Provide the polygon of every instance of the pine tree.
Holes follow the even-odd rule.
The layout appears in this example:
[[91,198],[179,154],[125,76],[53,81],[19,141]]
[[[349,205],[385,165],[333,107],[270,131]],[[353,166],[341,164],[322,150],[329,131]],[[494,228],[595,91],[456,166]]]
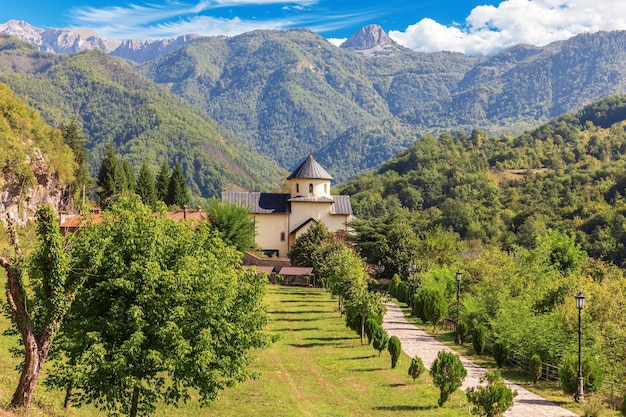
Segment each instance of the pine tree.
[[153,208],[154,209],[158,200],[156,185],[154,176],[147,163],[144,161],[141,166],[137,180],[135,190],[137,194],[141,198],[143,203]]
[[97,192],[98,204],[104,209],[110,206],[115,198],[127,190],[127,184],[126,177],[122,163],[118,155],[112,142],[111,141],[108,145],[97,176]]
[[166,201],[168,193],[169,185],[171,174],[170,170],[166,162],[163,162],[156,177],[156,186],[157,196],[158,200],[162,201]]
[[94,181],[91,175],[87,164],[88,160],[88,154],[86,148],[87,139],[85,135],[82,131],[76,119],[73,117],[67,125],[61,123],[60,127],[64,142],[71,148],[74,154],[74,158],[77,165],[74,175],[75,179],[71,185],[72,189],[71,192],[75,200],[79,200],[79,195],[86,191],[91,191]]
[[171,175],[169,183],[167,196],[165,203],[169,206],[174,206],[181,207],[189,203],[190,197],[190,192],[185,180],[180,163],[176,163]]
[[134,172],[132,167],[129,161],[125,159],[124,159],[122,163],[122,165],[126,182],[126,189],[129,191],[134,191],[136,187],[136,180]]

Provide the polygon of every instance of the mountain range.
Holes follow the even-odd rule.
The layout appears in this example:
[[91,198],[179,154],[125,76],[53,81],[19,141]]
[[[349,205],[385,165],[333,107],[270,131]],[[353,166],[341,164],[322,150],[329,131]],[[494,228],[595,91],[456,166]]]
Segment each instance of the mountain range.
[[[246,188],[266,189],[276,185],[284,171],[293,168],[313,148],[317,158],[340,183],[365,170],[375,168],[409,146],[426,133],[480,129],[492,134],[516,134],[609,95],[626,93],[626,32],[619,31],[580,35],[542,47],[519,45],[491,56],[479,57],[449,52],[421,53],[399,46],[376,24],[362,28],[338,48],[310,30],[255,31],[228,38],[188,36],[170,40],[148,41],[107,41],[87,30],[36,29],[26,23],[12,21],[0,26],[0,33],[10,34],[37,46],[34,50],[5,40],[0,62],[0,79],[40,111],[52,125],[75,115],[89,135],[92,154],[95,159],[107,140],[114,140],[123,155],[128,154],[135,165],[142,157],[175,159],[186,158],[184,151],[174,145],[164,146],[162,152],[145,152],[151,146],[150,117],[181,119],[182,114],[193,115],[220,132],[221,142],[237,152],[249,152],[244,170],[263,169],[255,181],[251,172],[246,181],[232,177],[210,182],[211,171],[201,174],[202,180],[195,181],[194,192],[203,196],[213,195],[225,181]],[[161,138],[162,143],[188,139],[183,128],[173,127],[167,132],[179,138]],[[194,180],[198,164],[190,163],[186,174]],[[202,158],[225,161],[225,151],[215,159],[209,150]],[[77,64],[81,75],[73,77],[55,71],[76,71]],[[121,104],[116,95],[122,91],[128,93]],[[44,86],[55,80],[53,89]],[[152,94],[160,98],[156,106]]]

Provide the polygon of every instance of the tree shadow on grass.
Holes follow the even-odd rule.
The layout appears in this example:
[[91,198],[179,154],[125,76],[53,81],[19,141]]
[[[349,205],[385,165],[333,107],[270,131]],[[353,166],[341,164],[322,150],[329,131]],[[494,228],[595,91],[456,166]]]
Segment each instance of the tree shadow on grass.
[[373,372],[382,371],[386,369],[384,368],[379,367],[377,368],[370,368],[354,369],[355,372]]
[[367,359],[377,356],[373,354],[373,355],[364,356],[348,358],[345,358],[345,360],[360,360]]
[[287,344],[290,346],[298,348],[307,348],[323,346],[329,346],[333,344],[327,343],[312,342],[310,343],[299,343]]
[[275,322],[285,321],[288,322],[295,322],[299,321],[303,322],[314,321],[319,321],[319,318],[273,318],[272,320]]
[[430,410],[438,408],[436,405],[398,405],[396,406],[387,406],[373,407],[373,410],[386,411],[421,411]]
[[309,340],[328,341],[332,341],[347,340],[351,340],[354,338],[350,337],[311,337],[307,338],[304,338],[304,340]]
[[320,330],[320,328],[318,327],[305,327],[301,328],[283,328],[272,330],[276,332],[285,331],[293,332],[306,331],[313,331]]

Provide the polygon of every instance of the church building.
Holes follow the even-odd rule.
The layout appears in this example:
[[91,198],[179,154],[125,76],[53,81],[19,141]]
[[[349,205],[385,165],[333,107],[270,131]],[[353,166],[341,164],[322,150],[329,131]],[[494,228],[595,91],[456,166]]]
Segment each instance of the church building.
[[347,223],[353,219],[350,196],[330,195],[330,184],[333,178],[311,155],[287,178],[290,182],[290,194],[251,192],[222,192],[222,201],[237,204],[243,207],[248,207],[251,215],[254,219],[256,231],[256,245],[269,256],[286,257],[291,247],[299,236],[307,231],[312,224],[322,222],[330,232],[338,234],[345,234],[348,228]]

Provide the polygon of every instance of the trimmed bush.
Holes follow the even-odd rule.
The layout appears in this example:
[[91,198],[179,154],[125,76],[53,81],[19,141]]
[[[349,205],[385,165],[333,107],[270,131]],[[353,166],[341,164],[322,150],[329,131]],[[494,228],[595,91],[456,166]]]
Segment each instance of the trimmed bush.
[[534,385],[535,385],[541,376],[542,372],[542,362],[540,356],[536,354],[535,354],[531,357],[530,361],[529,368],[530,375]]
[[409,366],[408,373],[413,379],[414,384],[415,380],[424,372],[425,368],[423,362],[420,357],[416,356],[412,359],[411,365]]
[[368,345],[372,343],[374,330],[376,327],[380,327],[380,323],[374,318],[368,316],[368,318],[366,318],[365,325],[365,333],[367,337],[367,343]]
[[373,330],[372,347],[378,351],[380,356],[382,351],[386,349],[388,344],[389,339],[388,335],[382,326],[378,326]]
[[[583,358],[582,362],[583,384],[583,389],[585,394],[590,393],[597,392],[601,386],[604,379],[604,373],[598,362],[593,358],[588,356]],[[574,394],[577,388],[578,366],[578,360],[576,355],[571,355],[564,358],[561,365],[559,374],[563,391],[568,394]]]
[[397,298],[397,293],[398,287],[401,281],[399,276],[397,275],[399,274],[394,274],[393,278],[392,278],[388,284],[388,288],[387,289],[389,294],[392,296]]
[[582,413],[582,417],[602,417],[607,415],[608,409],[607,407],[601,399],[596,397],[590,398],[585,398],[581,405]]
[[508,347],[505,341],[501,339],[497,339],[499,340],[495,341],[492,347],[494,360],[497,362],[498,368],[502,368],[502,367],[508,358]]
[[409,293],[410,290],[408,285],[406,282],[402,281],[398,285],[396,297],[397,300],[402,303],[408,303]]
[[484,326],[481,324],[479,324],[474,327],[472,334],[472,342],[475,353],[480,356],[483,353],[485,345],[485,340],[486,336],[485,335],[486,331]]
[[480,382],[487,382],[486,386],[469,387],[466,392],[469,403],[472,404],[472,414],[477,414],[482,416],[495,417],[503,415],[503,413],[513,406],[513,398],[517,395],[517,391],[512,391],[505,383],[501,377],[499,371],[488,372],[480,378]]
[[401,342],[397,336],[390,336],[387,349],[390,354],[391,358],[391,368],[395,368],[401,353]]
[[467,375],[467,371],[460,360],[459,356],[453,353],[445,351],[439,351],[436,360],[434,361],[430,371],[434,383],[440,390],[440,396],[438,402],[440,408],[446,402],[454,391],[459,388]]
[[467,323],[463,321],[462,321],[458,323],[458,327],[457,330],[459,334],[461,342],[461,344],[464,344],[469,334],[469,329]]

